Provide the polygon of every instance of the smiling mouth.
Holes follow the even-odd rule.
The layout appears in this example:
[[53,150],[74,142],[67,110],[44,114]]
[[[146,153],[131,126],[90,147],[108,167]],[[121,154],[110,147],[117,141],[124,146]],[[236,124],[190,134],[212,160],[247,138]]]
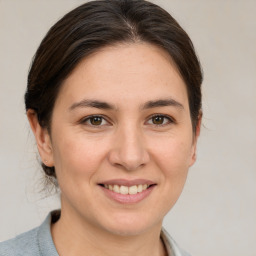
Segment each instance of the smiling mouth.
[[142,184],[136,185],[128,186],[113,184],[99,184],[104,187],[104,188],[119,194],[126,195],[135,195],[142,192],[146,190],[150,187],[154,186],[154,184],[150,185],[146,184]]

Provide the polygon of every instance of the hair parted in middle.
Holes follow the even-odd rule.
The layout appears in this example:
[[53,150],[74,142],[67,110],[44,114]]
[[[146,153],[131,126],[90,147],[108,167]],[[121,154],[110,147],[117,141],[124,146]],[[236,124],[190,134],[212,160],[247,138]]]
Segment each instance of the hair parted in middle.
[[[80,6],[68,13],[53,26],[51,28],[41,43],[34,57],[28,77],[27,90],[25,96],[25,100],[26,110],[33,109],[41,126],[51,132],[51,118],[55,102],[63,82],[84,58],[106,46],[118,44],[147,43],[155,45],[165,50],[174,62],[186,85],[188,96],[192,125],[194,132],[201,114],[201,94],[202,72],[200,64],[195,52],[192,42],[187,34],[170,14],[160,7],[147,1],[141,0],[98,0],[91,1]],[[41,163],[46,175],[56,178],[55,167],[49,167]]]

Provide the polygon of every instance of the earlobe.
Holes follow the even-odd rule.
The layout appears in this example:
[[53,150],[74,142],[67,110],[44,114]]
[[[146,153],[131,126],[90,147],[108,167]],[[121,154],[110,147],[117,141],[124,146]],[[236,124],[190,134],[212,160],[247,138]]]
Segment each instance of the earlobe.
[[191,159],[189,165],[190,168],[195,162],[197,157],[196,152],[196,145],[194,145],[192,150],[192,154]]
[[31,109],[30,108],[27,112],[27,117],[36,140],[37,146],[42,162],[46,165],[50,167],[54,166],[53,156],[51,139],[48,130],[40,125],[38,121],[37,115],[35,111]]
[[198,118],[198,122],[197,123],[195,132],[193,140],[192,151],[191,161],[189,166],[192,166],[195,162],[197,158],[197,144],[198,138],[200,134],[201,128],[202,114],[200,111],[200,114]]

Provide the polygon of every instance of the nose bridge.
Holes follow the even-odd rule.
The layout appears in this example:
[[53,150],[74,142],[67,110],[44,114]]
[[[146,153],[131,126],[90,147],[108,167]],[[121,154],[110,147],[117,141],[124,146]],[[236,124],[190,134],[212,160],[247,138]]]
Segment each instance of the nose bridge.
[[115,140],[111,151],[111,156],[112,164],[119,165],[123,166],[126,170],[133,170],[147,163],[149,159],[148,153],[146,149],[142,132],[140,128],[133,123],[130,123],[125,125],[119,127],[119,128],[114,139]]

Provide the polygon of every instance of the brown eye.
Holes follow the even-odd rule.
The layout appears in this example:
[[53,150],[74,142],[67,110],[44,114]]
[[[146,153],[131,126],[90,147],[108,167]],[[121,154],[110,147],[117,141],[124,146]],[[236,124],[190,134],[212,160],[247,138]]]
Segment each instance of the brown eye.
[[174,123],[173,119],[171,117],[164,115],[154,115],[156,116],[152,116],[147,122],[147,124],[158,126],[162,126]]
[[91,115],[93,116],[89,116],[85,118],[80,121],[80,124],[85,125],[91,127],[97,128],[101,128],[102,126],[106,126],[111,124],[102,116],[98,115]]
[[164,123],[165,119],[165,117],[161,116],[156,116],[152,118],[152,123],[158,125],[162,125]]
[[96,116],[95,117],[91,117],[89,120],[91,125],[93,125],[97,126],[102,124],[102,117]]

